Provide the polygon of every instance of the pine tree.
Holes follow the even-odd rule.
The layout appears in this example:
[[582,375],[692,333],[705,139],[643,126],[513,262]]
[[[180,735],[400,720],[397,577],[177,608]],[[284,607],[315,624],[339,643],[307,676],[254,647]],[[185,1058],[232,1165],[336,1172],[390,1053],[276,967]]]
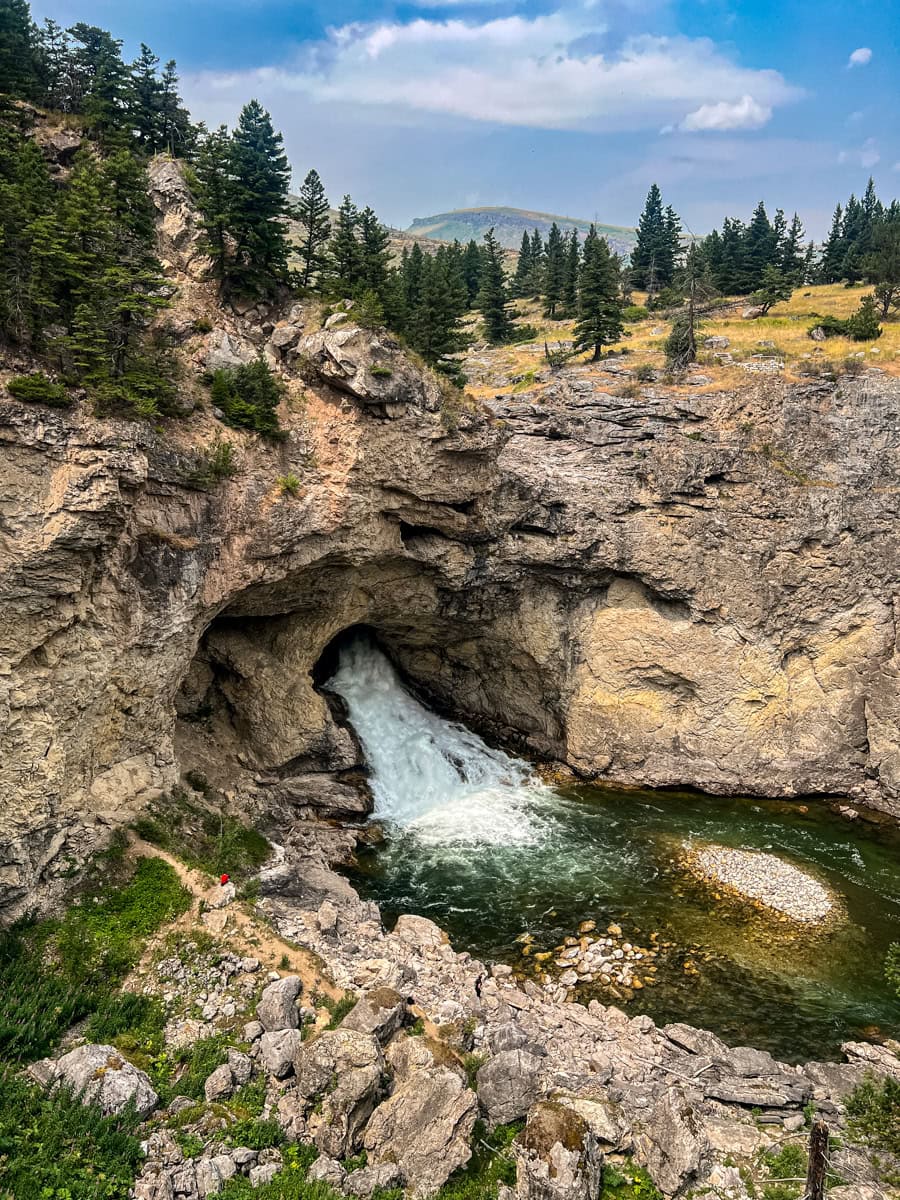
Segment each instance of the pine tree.
[[671,206],[667,206],[664,216],[664,224],[657,266],[657,279],[661,288],[671,286],[674,280],[681,249],[681,222],[674,210]]
[[363,255],[358,236],[358,230],[360,218],[359,211],[349,195],[345,195],[338,211],[338,216],[328,247],[328,257],[330,270],[329,289],[336,296],[343,299],[353,298],[363,277]]
[[373,210],[367,206],[359,216],[359,231],[361,258],[361,286],[363,291],[370,291],[381,300],[385,292],[390,260],[390,237],[389,230],[379,222]]
[[829,234],[823,246],[820,264],[818,270],[818,278],[821,283],[833,283],[839,281],[843,262],[843,210],[842,205],[838,204],[835,209]]
[[544,317],[555,320],[562,299],[565,268],[565,256],[563,238],[558,226],[554,221],[549,232],[546,250],[546,260],[544,272]]
[[599,237],[593,224],[584,242],[578,301],[578,319],[575,327],[574,346],[575,351],[591,350],[593,362],[599,360],[604,346],[613,344],[621,339],[624,330],[621,301],[619,297],[619,273],[617,261],[611,252],[606,239]]
[[73,104],[72,87],[72,42],[67,32],[55,21],[47,18],[37,33],[39,72],[39,101],[48,108],[71,113]]
[[283,148],[283,137],[274,130],[269,113],[255,99],[243,107],[231,141],[229,203],[229,226],[236,245],[226,278],[226,289],[252,294],[265,294],[287,279],[289,250],[285,221],[289,213],[289,192],[290,170]]
[[79,22],[69,31],[76,44],[72,60],[75,85],[75,110],[84,113],[90,134],[99,139],[107,146],[120,143],[131,135],[126,129],[130,83],[127,68],[121,57],[121,41],[113,38],[107,31]]
[[458,361],[451,357],[464,349],[465,343],[459,325],[459,315],[454,309],[452,290],[447,271],[447,256],[439,253],[430,258],[423,256],[423,273],[418,305],[409,320],[408,336],[411,346],[432,366],[454,379],[459,379],[460,369]]
[[566,238],[564,257],[564,266],[561,296],[561,306],[563,315],[570,317],[577,314],[578,307],[578,292],[580,268],[580,252],[578,232],[574,227]]
[[189,113],[182,103],[178,91],[178,78],[175,60],[169,60],[165,65],[160,82],[160,135],[157,149],[182,157],[190,157],[195,149],[198,132],[192,124]]
[[797,285],[803,282],[804,276],[804,248],[803,244],[804,232],[802,222],[795,211],[784,238],[780,255],[779,265],[782,272]]
[[753,213],[743,238],[743,277],[740,290],[750,292],[760,287],[766,267],[777,264],[778,251],[775,231],[768,217],[763,201],[760,201]]
[[1,0],[0,5],[0,93],[19,98],[32,98],[37,90],[39,69],[36,34],[27,0]]
[[130,121],[136,134],[138,143],[148,154],[154,154],[163,147],[162,126],[162,85],[157,73],[159,59],[146,44],[141,43],[139,58],[132,65],[130,75],[130,88],[129,103]]
[[764,268],[759,288],[753,293],[751,298],[754,305],[760,309],[759,315],[764,317],[775,304],[789,300],[792,294],[794,285],[792,278],[786,275],[780,266],[770,263]]
[[471,310],[475,305],[481,286],[481,280],[483,261],[482,251],[475,240],[471,239],[466,246],[463,257],[463,268],[468,294],[468,306]]
[[875,221],[872,233],[870,253],[864,264],[868,281],[875,285],[874,296],[883,319],[887,321],[893,309],[900,309],[900,206],[895,202],[893,207]]
[[660,259],[666,238],[665,220],[660,189],[655,182],[649,190],[638,225],[636,243],[631,255],[630,267],[633,285],[638,288],[647,290],[649,299],[662,286],[659,281]]
[[492,228],[484,236],[483,258],[481,284],[478,300],[478,306],[484,319],[486,337],[488,341],[494,344],[500,344],[509,340],[512,334],[513,322],[508,306],[506,282],[501,249]]
[[194,166],[198,185],[197,196],[204,236],[204,249],[212,263],[211,274],[223,286],[228,275],[231,220],[231,194],[232,184],[230,174],[232,155],[231,136],[226,126],[222,126],[206,134],[201,141]]
[[518,258],[516,271],[513,283],[513,292],[516,297],[523,298],[530,295],[533,268],[531,239],[527,231],[524,231]]
[[540,232],[536,227],[532,233],[531,250],[532,271],[530,295],[535,301],[541,298],[544,286],[544,276],[546,265],[546,249]]
[[301,239],[298,249],[301,264],[299,273],[300,285],[304,288],[309,288],[325,269],[327,262],[326,249],[331,232],[330,211],[328,200],[318,172],[312,168],[308,173],[301,187],[294,215],[301,228]]

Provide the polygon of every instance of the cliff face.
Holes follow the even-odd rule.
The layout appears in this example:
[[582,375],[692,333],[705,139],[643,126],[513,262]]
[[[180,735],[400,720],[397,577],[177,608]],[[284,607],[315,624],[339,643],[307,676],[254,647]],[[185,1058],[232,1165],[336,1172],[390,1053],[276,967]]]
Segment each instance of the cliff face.
[[[606,780],[769,794],[838,793],[900,814],[896,625],[899,387],[885,375],[794,387],[768,377],[736,394],[644,388],[639,399],[610,396],[611,375],[574,367],[535,405],[525,396],[495,402],[489,412],[447,397],[384,336],[356,329],[346,316],[321,331],[312,311],[218,313],[196,267],[196,238],[181,179],[164,163],[154,175],[163,254],[180,288],[175,314],[186,363],[217,365],[263,353],[287,380],[286,441],[272,448],[221,426],[207,410],[161,434],[146,426],[0,401],[0,769],[0,902],[7,917],[22,909],[38,881],[63,877],[99,837],[177,777],[176,729],[200,731],[211,756],[270,780],[354,767],[359,753],[313,684],[322,652],[349,626],[369,625],[415,685],[459,717]],[[236,445],[240,474],[205,488],[195,479],[203,451],[220,434]],[[293,472],[302,482],[297,497],[282,492],[278,480]],[[198,311],[216,318],[212,334],[192,332]]]

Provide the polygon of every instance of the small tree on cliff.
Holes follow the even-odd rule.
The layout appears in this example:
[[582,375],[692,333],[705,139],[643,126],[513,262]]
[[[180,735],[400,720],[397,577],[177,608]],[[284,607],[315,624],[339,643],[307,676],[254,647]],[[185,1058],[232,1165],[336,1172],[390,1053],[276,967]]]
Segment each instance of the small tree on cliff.
[[604,346],[620,341],[624,330],[618,264],[606,240],[598,236],[592,225],[584,244],[578,303],[578,318],[575,328],[574,347],[576,351],[592,350],[592,361],[599,360]]

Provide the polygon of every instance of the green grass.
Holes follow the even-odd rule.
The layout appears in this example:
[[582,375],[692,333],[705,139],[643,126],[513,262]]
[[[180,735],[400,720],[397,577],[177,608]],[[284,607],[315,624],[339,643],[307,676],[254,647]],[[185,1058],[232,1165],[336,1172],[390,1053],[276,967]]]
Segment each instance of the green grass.
[[308,1145],[288,1145],[283,1150],[283,1168],[270,1183],[253,1189],[246,1177],[233,1177],[226,1182],[220,1194],[223,1200],[342,1200],[341,1195],[326,1184],[307,1180],[308,1170],[318,1155],[316,1147]]
[[238,886],[244,882],[264,864],[271,852],[271,847],[263,835],[227,813],[207,807],[190,799],[181,789],[175,789],[171,795],[151,804],[132,827],[144,840],[167,851],[187,864],[216,876],[226,872]]
[[168,1104],[177,1094],[199,1101],[204,1098],[204,1083],[213,1070],[227,1061],[230,1040],[227,1034],[216,1034],[197,1041],[190,1045],[164,1051],[149,1063],[147,1069],[152,1081],[164,1104]]
[[97,1107],[84,1105],[62,1089],[49,1093],[12,1072],[0,1071],[0,1200],[120,1200],[130,1189],[142,1158],[140,1144],[134,1134],[137,1122],[134,1114],[105,1118]]
[[777,1152],[769,1152],[763,1156],[763,1161],[767,1169],[769,1178],[775,1181],[764,1185],[763,1192],[764,1200],[794,1200],[803,1192],[808,1163],[807,1151],[800,1144],[784,1144]]
[[[17,1063],[48,1055],[74,1021],[106,1012],[123,977],[137,961],[148,939],[164,924],[188,909],[191,897],[171,867],[161,859],[141,859],[129,880],[111,889],[95,884],[61,919],[20,923],[0,937],[0,1059]],[[109,1011],[109,1020],[125,1020],[121,1008],[116,1018]]]
[[599,1200],[661,1200],[661,1195],[644,1168],[630,1160],[616,1167],[608,1164],[604,1166]]

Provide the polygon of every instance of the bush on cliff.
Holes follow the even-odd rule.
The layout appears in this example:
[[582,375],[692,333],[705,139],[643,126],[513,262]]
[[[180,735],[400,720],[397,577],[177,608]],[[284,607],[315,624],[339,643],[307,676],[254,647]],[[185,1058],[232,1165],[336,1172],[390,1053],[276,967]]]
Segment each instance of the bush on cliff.
[[15,398],[24,402],[45,404],[52,407],[69,407],[73,401],[62,384],[55,382],[40,371],[28,375],[12,378],[7,385],[8,392]]
[[282,435],[276,410],[284,391],[283,385],[271,371],[263,359],[231,369],[219,369],[213,374],[211,382],[211,398],[214,405],[222,412],[225,423],[233,427],[251,430],[269,438],[277,438]]

